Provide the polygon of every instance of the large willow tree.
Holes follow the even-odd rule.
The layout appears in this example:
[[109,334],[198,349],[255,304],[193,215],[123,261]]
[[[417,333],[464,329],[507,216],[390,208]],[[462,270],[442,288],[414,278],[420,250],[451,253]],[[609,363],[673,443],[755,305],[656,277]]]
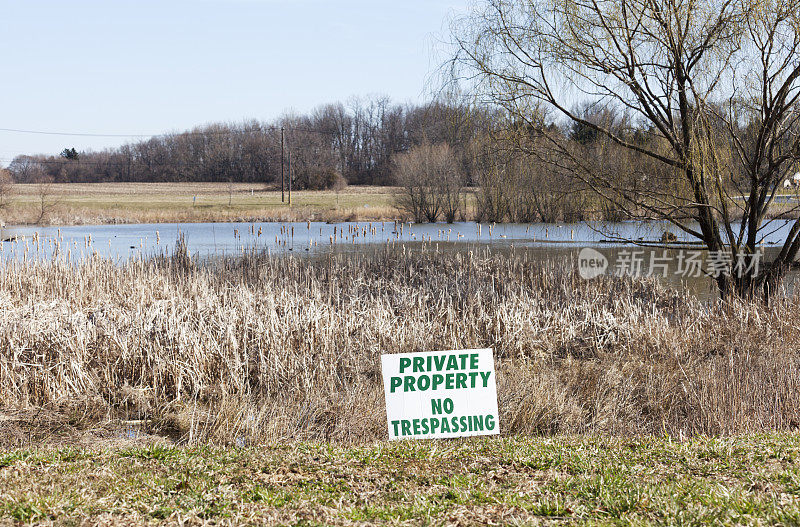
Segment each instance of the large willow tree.
[[[721,291],[748,296],[760,291],[768,298],[800,251],[800,225],[795,208],[786,205],[776,217],[775,195],[800,158],[800,106],[796,103],[800,92],[800,0],[492,0],[477,4],[470,14],[456,21],[453,32],[459,49],[452,63],[455,76],[493,104],[501,106],[560,154],[552,158],[589,189],[636,217],[666,220],[703,243],[708,250],[729,255],[730,271],[715,278]],[[540,126],[542,111],[604,138],[610,152],[629,151],[650,161],[654,169],[646,185],[633,185],[618,173],[597,168],[603,164],[590,162],[549,127]],[[757,269],[734,269],[739,261],[757,252],[766,235],[776,230],[784,235],[780,251]],[[643,133],[635,134],[608,121],[586,118],[586,103],[629,117]]]

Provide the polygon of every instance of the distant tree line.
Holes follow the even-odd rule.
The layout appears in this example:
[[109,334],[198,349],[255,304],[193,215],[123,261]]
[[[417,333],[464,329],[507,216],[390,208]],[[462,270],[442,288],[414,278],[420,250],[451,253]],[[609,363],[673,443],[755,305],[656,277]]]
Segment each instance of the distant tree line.
[[[392,162],[394,156],[423,143],[447,143],[457,149],[471,142],[491,128],[493,119],[491,111],[478,112],[460,105],[435,102],[422,105],[394,105],[388,98],[378,97],[322,106],[306,115],[289,115],[273,122],[218,123],[202,126],[186,132],[161,135],[102,151],[78,151],[67,147],[58,155],[23,155],[15,158],[7,168],[17,183],[30,183],[45,180],[56,182],[241,182],[273,184],[281,180],[281,127],[284,131],[284,167],[287,177],[290,166],[295,188],[330,188],[340,176],[349,184],[393,185]],[[462,173],[470,177],[470,166],[461,166]]]
[[646,183],[651,189],[662,167],[597,133],[596,126],[610,127],[634,143],[644,145],[653,139],[652,131],[640,127],[623,113],[616,113],[603,106],[587,104],[575,109],[583,121],[564,125],[533,109],[524,121],[496,107],[438,100],[424,105],[395,105],[386,97],[324,105],[306,115],[290,115],[272,122],[216,123],[180,133],[162,135],[99,152],[65,148],[57,155],[17,156],[7,168],[16,183],[169,182],[247,182],[275,186],[281,179],[281,129],[284,133],[284,173],[296,189],[340,188],[344,185],[391,185],[400,188],[396,205],[415,221],[455,221],[469,217],[490,222],[577,221],[588,219],[622,219],[629,213],[612,199],[598,198],[596,190],[574,177],[576,173],[602,171],[619,186],[634,194]]

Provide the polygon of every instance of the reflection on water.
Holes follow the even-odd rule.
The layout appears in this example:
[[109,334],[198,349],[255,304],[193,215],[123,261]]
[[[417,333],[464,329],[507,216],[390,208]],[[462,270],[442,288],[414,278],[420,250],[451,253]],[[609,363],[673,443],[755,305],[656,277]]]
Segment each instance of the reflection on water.
[[[331,224],[316,222],[298,223],[246,223],[156,224],[7,228],[0,231],[0,239],[13,239],[17,241],[0,243],[0,260],[46,261],[55,258],[77,261],[94,254],[120,262],[133,258],[144,258],[170,251],[179,235],[184,235],[190,253],[200,258],[237,255],[246,250],[262,250],[274,254],[320,255],[330,252],[357,252],[383,244],[407,246],[411,251],[416,245],[441,251],[461,251],[485,248],[494,252],[523,251],[531,253],[538,259],[570,259],[577,262],[577,253],[583,247],[593,247],[608,256],[610,273],[622,253],[642,250],[640,257],[647,263],[656,255],[668,260],[667,266],[655,274],[671,285],[687,288],[702,298],[717,295],[708,276],[688,276],[679,269],[679,252],[694,249],[687,243],[692,240],[666,222],[605,222],[570,224],[478,224],[471,222],[448,224],[418,224],[387,222],[360,222]],[[762,241],[768,257],[788,231],[790,221],[774,222],[777,228]],[[679,247],[668,248],[659,243],[666,231],[676,235]],[[791,291],[798,274],[793,273],[787,283]],[[624,240],[632,240],[647,247],[620,244]]]

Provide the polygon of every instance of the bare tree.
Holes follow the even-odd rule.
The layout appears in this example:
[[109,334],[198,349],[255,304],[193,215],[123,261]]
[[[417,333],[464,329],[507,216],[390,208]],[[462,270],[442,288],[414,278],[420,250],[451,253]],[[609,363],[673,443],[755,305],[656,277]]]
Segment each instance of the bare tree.
[[[598,195],[633,217],[663,219],[702,242],[708,250],[729,255],[729,269],[715,277],[720,291],[749,296],[762,287],[766,299],[800,251],[800,222],[794,209],[792,225],[777,256],[762,269],[736,267],[744,259],[753,257],[765,236],[777,228],[769,213],[775,193],[787,170],[800,159],[800,105],[800,0],[490,0],[454,25],[454,34],[459,50],[451,64],[456,78],[471,78],[476,92],[523,122],[537,128],[543,138],[553,138],[548,129],[528,120],[537,108],[545,108],[599,136],[604,147],[636,153],[657,167],[646,183],[631,191],[634,173],[610,173],[566,143],[553,139],[548,144],[560,154],[554,162]],[[642,123],[645,134],[587,118],[574,108],[576,101],[585,101]]]
[[35,223],[41,225],[49,221],[49,216],[59,202],[59,198],[53,186],[53,181],[51,177],[46,175],[39,176],[36,186],[37,192],[38,217]]
[[457,162],[451,148],[445,144],[432,145],[428,143],[423,143],[407,152],[396,156],[394,174],[396,183],[402,187],[402,191],[398,196],[397,206],[411,214],[417,222],[436,222],[442,213],[447,221],[452,222],[461,209],[463,185]]
[[43,168],[38,159],[34,156],[21,155],[14,158],[8,167],[8,171],[15,182],[20,183],[33,183],[43,175]]

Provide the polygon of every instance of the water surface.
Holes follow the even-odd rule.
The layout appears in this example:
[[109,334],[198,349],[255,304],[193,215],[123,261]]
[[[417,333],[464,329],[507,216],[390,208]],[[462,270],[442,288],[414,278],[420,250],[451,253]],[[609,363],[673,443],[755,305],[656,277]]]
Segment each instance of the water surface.
[[[56,258],[76,261],[96,255],[122,263],[132,258],[144,258],[170,252],[179,236],[183,237],[191,254],[201,259],[237,255],[250,250],[279,254],[319,255],[334,252],[355,253],[383,245],[444,251],[463,251],[481,249],[493,251],[527,251],[537,260],[570,259],[577,262],[577,253],[583,247],[593,247],[609,259],[609,272],[625,272],[620,262],[634,253],[641,261],[640,273],[653,274],[671,285],[687,288],[702,297],[715,296],[712,280],[706,276],[689,276],[681,269],[680,260],[689,252],[698,251],[699,247],[690,244],[692,239],[665,222],[599,222],[568,224],[479,224],[472,222],[448,224],[417,224],[390,222],[358,222],[342,223],[302,222],[284,223],[266,222],[262,223],[219,223],[103,225],[55,227],[14,227],[3,229],[0,234],[3,239],[13,238],[17,241],[0,243],[0,260],[46,261]],[[768,257],[788,232],[789,221],[776,221],[762,241]],[[659,242],[666,231],[676,235],[678,243],[667,246]],[[653,259],[668,262],[654,271],[649,266]],[[798,275],[794,271],[786,282],[791,291]]]

